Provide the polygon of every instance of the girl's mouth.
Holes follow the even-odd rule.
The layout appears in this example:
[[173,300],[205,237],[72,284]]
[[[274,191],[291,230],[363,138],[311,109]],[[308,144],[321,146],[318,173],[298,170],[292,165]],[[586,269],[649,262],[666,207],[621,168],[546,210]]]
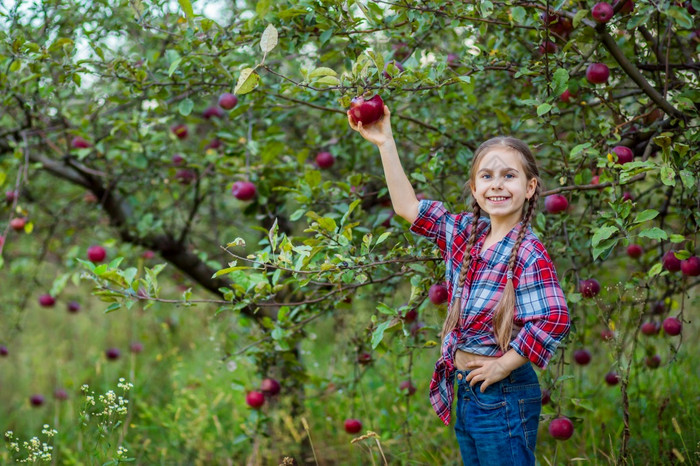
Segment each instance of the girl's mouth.
[[500,204],[500,203],[504,203],[510,199],[509,197],[501,196],[494,196],[496,197],[491,197],[487,198],[491,203]]

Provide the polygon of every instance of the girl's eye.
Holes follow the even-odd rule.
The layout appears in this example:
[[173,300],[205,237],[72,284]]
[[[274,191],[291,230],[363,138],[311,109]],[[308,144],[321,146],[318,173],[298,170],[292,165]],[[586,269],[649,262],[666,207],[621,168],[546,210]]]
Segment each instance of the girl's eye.
[[511,178],[515,176],[511,174],[507,174],[506,177],[506,178],[511,177]]
[[481,176],[483,177],[481,178],[486,178],[490,176],[490,175],[485,174]]

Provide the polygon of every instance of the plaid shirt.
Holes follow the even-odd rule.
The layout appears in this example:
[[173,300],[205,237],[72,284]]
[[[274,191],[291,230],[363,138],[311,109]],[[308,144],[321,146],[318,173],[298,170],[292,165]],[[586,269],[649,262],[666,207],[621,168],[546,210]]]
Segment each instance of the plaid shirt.
[[[493,311],[501,296],[506,283],[507,263],[522,224],[518,223],[503,239],[485,251],[480,251],[491,223],[487,217],[481,217],[477,225],[478,239],[470,252],[472,259],[463,290],[456,290],[466,246],[471,231],[472,213],[450,214],[441,202],[422,200],[419,205],[419,214],[409,230],[435,241],[445,261],[449,304],[458,293],[462,295],[462,308],[458,327],[446,336],[442,344],[442,353],[436,364],[430,387],[430,399],[434,409],[445,425],[449,425],[454,391],[454,355],[456,349],[489,356],[499,356],[503,354],[498,345],[492,326]],[[529,227],[519,249],[513,273],[516,301],[514,316],[514,334],[510,345],[516,352],[541,368],[545,368],[559,344],[568,333],[570,326],[567,304],[557,278],[554,266],[545,248]]]

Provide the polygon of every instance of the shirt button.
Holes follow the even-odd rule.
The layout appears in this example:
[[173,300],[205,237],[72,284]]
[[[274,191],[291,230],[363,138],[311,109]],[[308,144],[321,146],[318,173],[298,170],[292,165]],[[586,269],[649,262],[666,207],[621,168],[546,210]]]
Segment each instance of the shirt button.
[[461,374],[457,374],[457,378],[460,380],[464,379],[463,378],[463,375]]

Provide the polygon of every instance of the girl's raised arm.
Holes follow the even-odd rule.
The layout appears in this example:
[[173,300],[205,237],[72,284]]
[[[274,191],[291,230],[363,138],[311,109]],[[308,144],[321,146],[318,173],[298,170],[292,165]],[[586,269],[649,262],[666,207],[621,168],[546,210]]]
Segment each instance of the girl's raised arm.
[[383,118],[365,127],[359,121],[355,124],[348,110],[348,120],[352,129],[358,131],[365,139],[374,144],[379,148],[387,184],[394,210],[396,214],[413,224],[418,215],[418,206],[419,202],[416,197],[415,192],[403,169],[399,158],[390,123],[390,111],[385,104]]

